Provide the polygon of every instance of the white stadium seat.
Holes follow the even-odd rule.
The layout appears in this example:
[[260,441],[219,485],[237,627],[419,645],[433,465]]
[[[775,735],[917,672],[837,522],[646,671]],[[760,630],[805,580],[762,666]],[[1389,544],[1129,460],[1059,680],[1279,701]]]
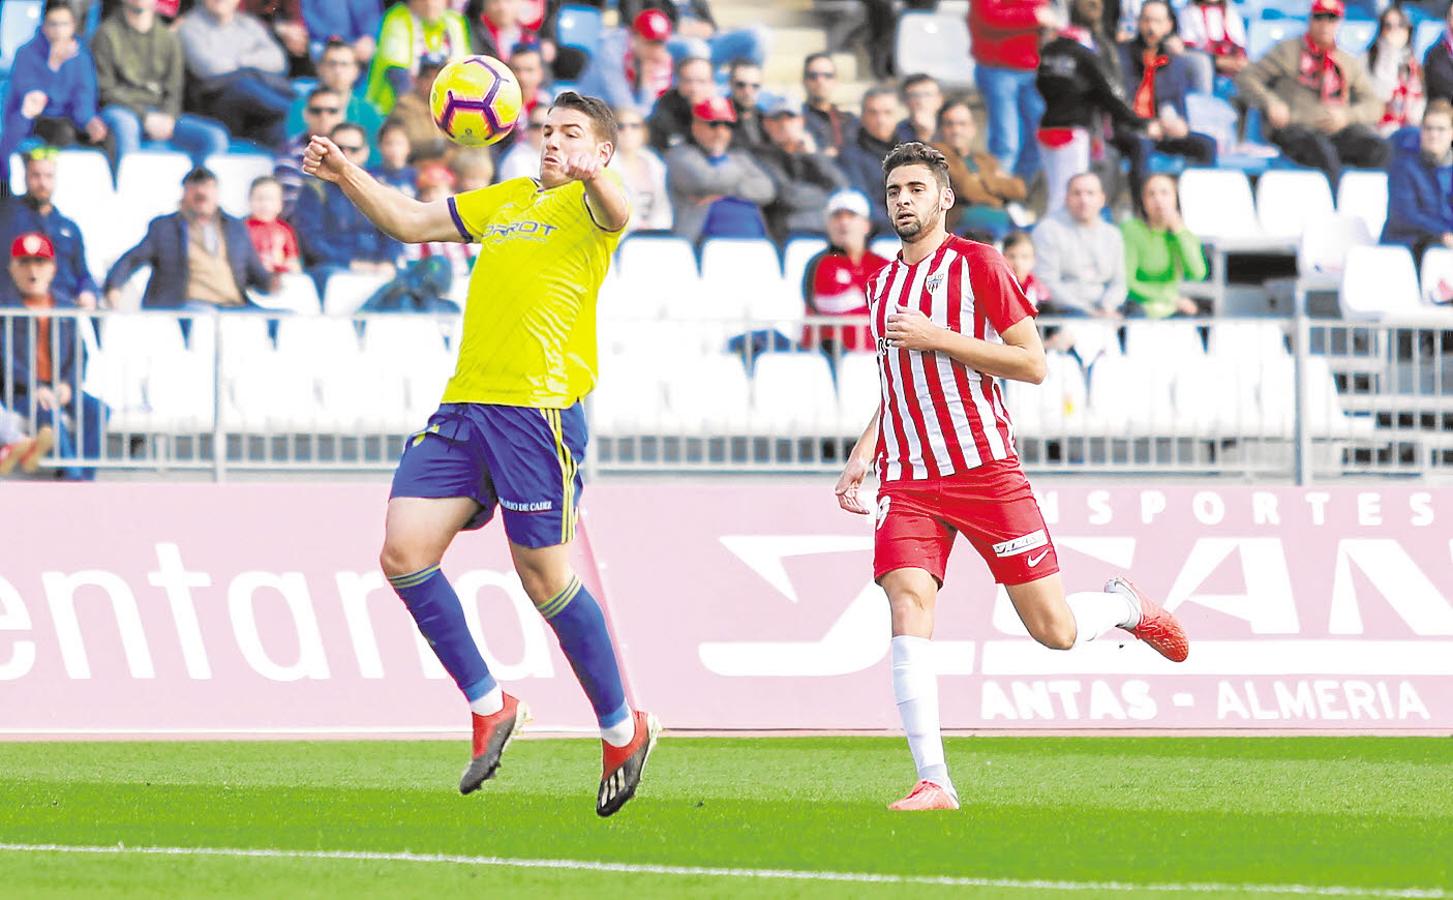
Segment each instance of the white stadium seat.
[[660,369],[653,365],[643,365],[637,356],[615,356],[600,359],[597,389],[591,394],[591,411],[592,425],[597,433],[604,436],[631,436],[659,431],[660,414],[665,404]]
[[1165,321],[1131,321],[1125,327],[1125,355],[1149,362],[1162,363],[1171,368],[1184,360],[1204,357],[1205,351],[1197,326],[1188,322],[1169,320]]
[[1087,413],[1088,393],[1083,371],[1076,360],[1064,353],[1053,351],[1046,354],[1046,379],[1038,386],[1011,380],[1005,382],[1006,403],[1011,419],[1019,433],[1026,436],[1040,435],[1050,437],[1078,431],[1083,427]]
[[1117,356],[1102,358],[1090,372],[1088,391],[1089,428],[1093,432],[1102,432],[1115,436],[1130,434],[1167,433],[1173,429],[1175,419],[1170,380],[1165,369],[1138,359]]
[[213,370],[208,361],[189,354],[158,355],[152,362],[147,376],[146,393],[148,404],[148,430],[156,432],[204,432],[213,429],[213,413],[215,406]]
[[775,244],[763,239],[732,239],[718,238],[705,241],[701,252],[701,287],[696,298],[681,298],[682,302],[668,306],[668,312],[678,318],[692,317],[746,322],[753,314],[754,308],[760,305],[769,309],[778,309],[784,288]]
[[390,279],[380,275],[349,272],[338,272],[331,275],[326,282],[323,299],[323,312],[328,315],[345,316],[355,314],[371,296]]
[[1422,261],[1420,280],[1422,301],[1429,306],[1441,305],[1443,309],[1453,312],[1453,308],[1447,305],[1453,301],[1453,249],[1442,247],[1432,247],[1425,252]]
[[965,86],[973,80],[973,64],[966,16],[940,11],[908,11],[899,15],[895,39],[896,57],[906,67],[905,71],[924,72],[946,85]]
[[363,340],[364,354],[376,360],[394,360],[406,366],[412,358],[431,358],[445,351],[444,336],[448,327],[446,321],[423,315],[396,314],[369,318],[365,326]]
[[745,433],[749,423],[752,395],[751,384],[741,359],[733,354],[719,353],[681,360],[673,369],[665,387],[667,402],[663,426],[679,433],[698,435]]
[[208,157],[205,164],[218,177],[220,206],[224,211],[238,218],[247,218],[250,210],[248,201],[251,183],[258,177],[272,175],[275,167],[273,157],[260,154],[233,154],[229,153]]
[[838,363],[837,381],[840,415],[839,435],[860,435],[873,414],[880,406],[882,397],[879,365],[876,354],[869,352],[852,352],[844,355]]
[[402,373],[381,368],[358,356],[337,361],[332,365],[314,371],[318,393],[318,414],[312,427],[342,434],[404,432],[414,424],[408,397],[408,382]]
[[1342,277],[1339,301],[1343,317],[1348,319],[1375,320],[1422,311],[1417,273],[1410,252],[1402,246],[1366,246],[1349,249]]
[[1270,237],[1299,239],[1309,223],[1330,217],[1334,210],[1333,199],[1327,178],[1322,172],[1314,170],[1271,170],[1261,176],[1256,187],[1256,201],[1258,216],[1262,231]]
[[1377,171],[1350,170],[1344,172],[1339,182],[1337,194],[1337,209],[1339,213],[1362,219],[1374,241],[1380,237],[1386,219],[1388,199],[1387,177],[1385,172]]
[[804,435],[829,435],[836,432],[839,416],[837,395],[826,358],[818,353],[770,353],[758,358],[753,376],[753,401],[751,427],[754,433],[770,436]]
[[1302,234],[1298,255],[1298,271],[1301,278],[1313,286],[1322,281],[1334,287],[1342,272],[1349,249],[1358,246],[1366,246],[1376,243],[1364,221],[1359,217],[1339,213],[1325,215],[1308,221]]
[[1418,24],[1414,39],[1414,51],[1418,60],[1423,60],[1428,50],[1441,39],[1446,30],[1442,19],[1431,19]]
[[1213,357],[1235,360],[1259,360],[1274,361],[1287,358],[1290,354],[1286,344],[1286,333],[1282,323],[1274,320],[1223,320],[1212,324],[1208,350]]
[[1258,60],[1274,45],[1288,38],[1297,37],[1306,31],[1306,22],[1302,19],[1281,18],[1283,19],[1255,19],[1247,22],[1247,54],[1253,61]]
[[783,281],[794,288],[801,286],[805,273],[806,266],[810,259],[827,248],[827,242],[824,238],[808,237],[796,237],[789,240],[783,252]]
[[344,318],[316,316],[291,316],[282,318],[278,325],[276,341],[277,353],[301,361],[311,361],[319,371],[350,365],[361,355],[360,340],[353,321]]
[[193,166],[187,155],[169,151],[137,151],[123,156],[118,166],[117,185],[118,208],[128,215],[144,223],[157,216],[178,211],[182,189],[181,180]]
[[287,273],[280,276],[278,290],[271,293],[256,291],[249,292],[249,298],[253,303],[266,309],[309,315],[316,315],[321,312],[321,304],[316,291],[316,284],[311,276],[301,273]]
[[690,243],[679,237],[636,237],[625,239],[619,250],[618,263],[622,286],[628,296],[634,296],[645,309],[655,311],[675,309],[679,305],[698,301],[701,284],[694,251]]
[[275,434],[311,430],[322,416],[317,390],[317,383],[311,372],[274,352],[270,352],[227,376],[223,417],[229,429],[258,434]]
[[1206,240],[1242,239],[1262,236],[1249,183],[1243,172],[1232,170],[1191,168],[1184,171],[1179,179],[1179,190],[1186,228]]

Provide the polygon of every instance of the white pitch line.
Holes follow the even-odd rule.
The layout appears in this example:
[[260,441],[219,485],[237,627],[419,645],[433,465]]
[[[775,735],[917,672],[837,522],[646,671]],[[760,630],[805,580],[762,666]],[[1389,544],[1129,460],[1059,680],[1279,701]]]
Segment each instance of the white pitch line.
[[1409,888],[1405,889],[1289,884],[1180,883],[1138,883],[1044,880],[907,875],[802,870],[682,866],[559,859],[540,859],[401,852],[348,851],[313,851],[261,848],[151,847],[0,843],[0,852],[45,854],[135,855],[426,863],[508,868],[695,877],[1012,889],[1043,891],[1153,892],[1203,894],[1256,893],[1304,896],[1370,898],[1411,898],[1415,900],[1449,900],[1452,895],[1442,889]]

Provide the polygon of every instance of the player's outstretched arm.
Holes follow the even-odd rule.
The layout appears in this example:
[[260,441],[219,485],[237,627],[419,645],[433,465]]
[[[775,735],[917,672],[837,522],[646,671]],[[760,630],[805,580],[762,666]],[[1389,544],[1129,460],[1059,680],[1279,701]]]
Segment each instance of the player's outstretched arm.
[[349,161],[335,144],[326,137],[314,136],[305,150],[303,160],[304,173],[339,185],[345,194],[381,231],[402,242],[419,243],[438,241],[463,241],[464,237],[455,225],[446,201],[419,202],[379,182],[361,168]]
[[1044,349],[1033,319],[1025,317],[1002,333],[1003,344],[993,343],[947,329],[932,322],[920,310],[899,306],[888,316],[885,336],[890,347],[927,352],[943,353],[965,366],[993,376],[1036,384],[1042,383],[1046,373]]
[[606,231],[618,231],[627,225],[630,212],[629,201],[619,180],[607,175],[604,164],[597,153],[581,153],[567,158],[563,166],[568,177],[582,181],[585,188],[587,206],[596,224]]
[[849,456],[843,472],[834,488],[840,507],[847,511],[864,515],[870,512],[859,496],[860,488],[870,469],[876,446],[881,410],[875,414],[855,445]]

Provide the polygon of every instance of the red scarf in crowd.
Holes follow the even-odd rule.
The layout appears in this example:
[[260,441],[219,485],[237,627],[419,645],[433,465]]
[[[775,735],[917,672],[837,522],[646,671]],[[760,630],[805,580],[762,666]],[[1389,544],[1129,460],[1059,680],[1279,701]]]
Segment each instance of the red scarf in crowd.
[[1346,103],[1346,78],[1334,60],[1334,48],[1325,50],[1316,46],[1307,34],[1303,42],[1303,47],[1299,67],[1299,80],[1305,85],[1319,91],[1322,102]]
[[1133,110],[1136,115],[1144,119],[1154,119],[1157,115],[1155,97],[1155,80],[1157,71],[1170,63],[1169,56],[1159,54],[1153,50],[1148,48],[1143,51],[1142,59],[1143,69],[1141,80],[1134,95]]

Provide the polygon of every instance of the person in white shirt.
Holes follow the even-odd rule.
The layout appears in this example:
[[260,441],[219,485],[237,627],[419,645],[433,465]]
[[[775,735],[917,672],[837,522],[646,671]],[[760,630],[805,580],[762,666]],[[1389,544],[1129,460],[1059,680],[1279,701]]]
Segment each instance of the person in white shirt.
[[644,117],[634,107],[619,107],[615,111],[618,134],[618,141],[615,153],[607,167],[615,171],[621,176],[631,202],[632,214],[627,230],[671,230],[673,217],[666,185],[666,170],[664,162],[646,144],[647,129]]

